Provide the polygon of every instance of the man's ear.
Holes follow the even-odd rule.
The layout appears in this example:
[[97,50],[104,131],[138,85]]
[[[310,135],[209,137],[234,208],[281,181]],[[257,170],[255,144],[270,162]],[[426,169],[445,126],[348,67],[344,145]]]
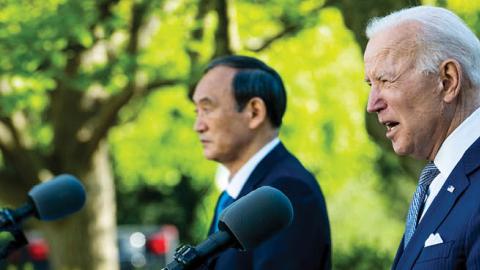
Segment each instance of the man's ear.
[[460,93],[461,88],[462,84],[463,75],[462,73],[463,71],[458,61],[451,59],[446,59],[440,66],[440,77],[443,88],[443,100],[447,103],[451,103],[457,98]]
[[258,127],[264,122],[267,120],[267,113],[266,106],[264,102],[261,98],[257,97],[253,97],[255,98],[250,99],[247,104],[245,108],[249,122],[249,128],[254,129]]

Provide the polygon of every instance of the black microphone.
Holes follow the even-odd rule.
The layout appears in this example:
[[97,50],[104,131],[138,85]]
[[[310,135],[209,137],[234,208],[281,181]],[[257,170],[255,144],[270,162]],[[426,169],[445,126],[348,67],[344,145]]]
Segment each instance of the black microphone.
[[30,216],[34,216],[40,220],[45,221],[50,221],[57,220],[76,212],[82,208],[85,203],[86,197],[85,190],[81,182],[72,175],[62,174],[48,181],[39,184],[35,186],[28,192],[28,202],[16,209],[12,210],[8,209],[1,212],[0,219],[0,229],[12,226]]
[[191,269],[200,265],[208,259],[214,257],[227,248],[232,247],[242,250],[249,250],[257,246],[291,224],[293,217],[293,208],[288,198],[280,190],[267,186],[263,186],[251,192],[233,203],[225,209],[220,216],[219,221],[219,231],[211,235],[204,241],[195,247],[187,246],[183,246],[178,249],[175,255],[175,260],[163,269],[170,270]]

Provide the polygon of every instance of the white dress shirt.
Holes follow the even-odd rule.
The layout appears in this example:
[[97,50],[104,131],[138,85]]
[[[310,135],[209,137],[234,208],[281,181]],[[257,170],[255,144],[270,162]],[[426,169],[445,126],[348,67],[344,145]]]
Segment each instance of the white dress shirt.
[[480,107],[475,111],[457,127],[445,140],[439,150],[434,160],[434,163],[440,172],[433,180],[429,187],[429,194],[425,202],[425,204],[420,221],[435,198],[437,196],[448,177],[469,147],[480,137]]
[[246,162],[237,172],[233,177],[230,177],[228,170],[222,165],[218,169],[216,177],[221,189],[226,191],[233,199],[236,199],[239,195],[243,187],[253,171],[257,166],[265,157],[268,154],[280,143],[278,136],[271,141],[265,145]]

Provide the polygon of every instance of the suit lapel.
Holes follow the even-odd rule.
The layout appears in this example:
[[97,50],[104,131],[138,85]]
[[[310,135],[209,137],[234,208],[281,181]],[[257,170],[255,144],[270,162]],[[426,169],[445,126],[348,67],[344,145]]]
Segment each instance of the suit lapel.
[[397,252],[395,256],[394,261],[391,268],[393,270],[394,268],[395,270],[400,259],[403,254],[404,248],[404,236],[403,234],[401,242],[397,250]]
[[[418,257],[424,246],[425,241],[431,233],[435,233],[438,227],[448,214],[458,199],[469,184],[469,182],[464,173],[463,166],[459,166],[450,175],[437,196],[433,201],[422,220],[419,224],[412,238],[403,253],[398,265],[398,269],[411,269],[417,257]],[[451,184],[456,189],[451,193],[446,190]]]
[[[253,171],[246,182],[236,200],[244,196],[253,190],[257,185],[264,177],[274,164],[280,159],[285,156],[288,152],[281,142],[273,148],[271,152],[266,155],[264,159],[260,161],[260,162]],[[213,219],[210,225],[208,236],[213,233],[213,224],[214,220]],[[217,203],[215,209],[215,214],[217,212],[218,204],[218,198]]]
[[239,195],[237,199],[244,196],[258,187],[260,182],[264,179],[267,174],[277,162],[286,156],[288,152],[282,143],[280,142],[271,152],[266,155],[264,159],[260,161],[260,162],[253,171],[246,182]]
[[[446,217],[458,199],[466,189],[470,183],[466,176],[480,166],[480,137],[466,152],[447,179],[438,195],[433,201],[419,225],[408,245],[402,255],[401,251],[397,252],[397,257],[400,252],[400,258],[397,269],[411,269],[424,246],[424,242],[431,233],[435,233],[439,226]],[[449,186],[453,186],[455,188],[452,193],[447,190]]]
[[[267,154],[263,160],[258,164],[252,173],[249,177],[236,200],[244,196],[255,189],[261,181],[267,174],[271,169],[276,162],[281,159],[288,155],[288,152],[282,143],[280,142],[271,152]],[[208,267],[210,269],[214,269],[218,256],[213,259],[209,260]],[[212,231],[212,224],[211,224],[209,232]],[[218,206],[218,201],[215,210],[215,213]]]
[[472,172],[480,166],[480,138],[476,140],[476,141],[470,148],[468,152],[464,155],[466,156],[464,165],[465,171],[468,174]]

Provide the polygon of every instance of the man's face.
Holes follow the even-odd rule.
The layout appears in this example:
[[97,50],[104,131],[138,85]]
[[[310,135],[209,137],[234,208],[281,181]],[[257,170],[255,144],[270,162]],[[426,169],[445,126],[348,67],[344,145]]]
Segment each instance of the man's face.
[[235,69],[223,66],[217,66],[206,73],[197,85],[193,97],[197,115],[194,129],[199,135],[204,150],[204,154],[207,159],[214,160],[227,166],[232,163],[234,163],[240,158],[242,151],[248,144],[251,138],[251,132],[248,126],[248,118],[245,111],[238,112],[236,103],[234,99],[232,87],[232,80],[236,71]]
[[442,83],[437,74],[425,74],[415,69],[415,43],[413,38],[419,30],[418,25],[405,23],[399,27],[395,27],[381,31],[369,41],[364,56],[366,80],[371,86],[367,108],[367,112],[376,112],[380,123],[387,127],[386,137],[390,139],[395,152],[400,155],[408,155],[422,159],[433,159],[432,152],[440,147],[447,134],[448,124],[444,116],[445,108],[441,95]]

